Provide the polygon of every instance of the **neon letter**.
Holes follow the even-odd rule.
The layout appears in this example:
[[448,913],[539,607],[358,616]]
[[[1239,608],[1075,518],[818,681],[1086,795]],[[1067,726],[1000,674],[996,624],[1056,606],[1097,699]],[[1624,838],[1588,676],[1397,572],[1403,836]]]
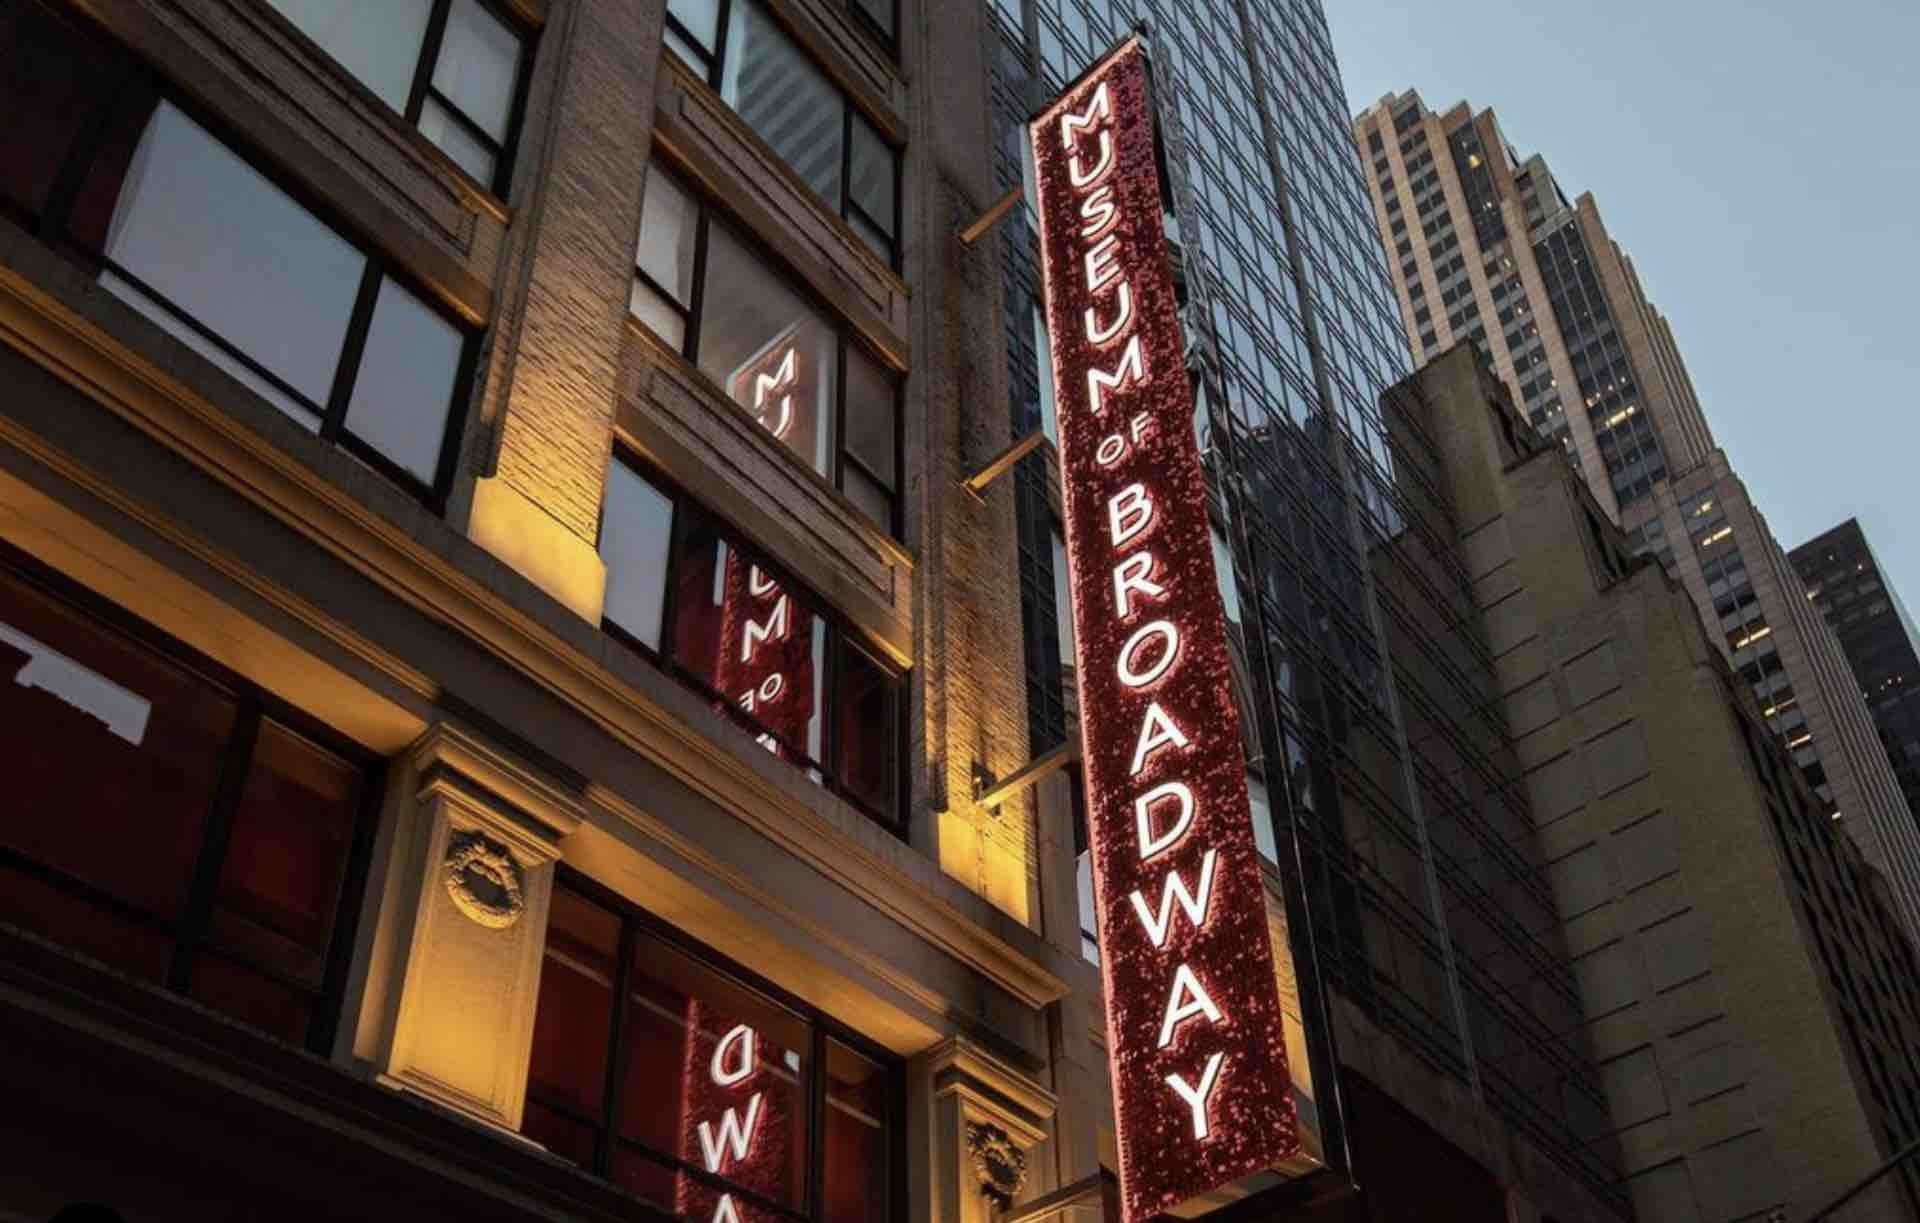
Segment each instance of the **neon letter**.
[[1136,591],[1151,598],[1164,597],[1166,589],[1150,579],[1156,565],[1155,559],[1150,552],[1142,551],[1131,556],[1116,566],[1113,572],[1113,584],[1117,618],[1126,619],[1133,614],[1131,593]]
[[1087,373],[1089,407],[1096,413],[1105,411],[1104,396],[1107,391],[1116,391],[1145,382],[1146,370],[1139,334],[1135,333],[1129,340],[1112,374],[1097,368],[1090,368]]
[[730,1194],[723,1194],[720,1198],[713,1216],[711,1223],[741,1223],[740,1217],[734,1204]]
[[1189,740],[1182,730],[1168,717],[1156,701],[1149,705],[1143,720],[1130,770],[1130,777],[1137,777],[1143,770],[1149,756],[1160,747],[1169,744],[1181,748],[1189,747]]
[[749,565],[748,589],[751,594],[757,597],[763,597],[776,591],[778,587],[776,582],[765,574],[757,565]]
[[1123,546],[1152,523],[1155,506],[1142,485],[1137,483],[1125,487],[1109,501],[1109,519],[1113,545],[1116,549]]
[[1109,235],[1086,251],[1084,258],[1084,265],[1087,293],[1092,294],[1103,290],[1122,270],[1115,257],[1118,246],[1117,236]]
[[1205,1140],[1209,1134],[1209,1123],[1206,1108],[1207,1100],[1217,1082],[1225,1056],[1224,1052],[1215,1052],[1208,1060],[1198,1087],[1190,1087],[1181,1074],[1171,1074],[1166,1077],[1167,1082],[1191,1107],[1194,1136],[1196,1140]]
[[1202,1015],[1211,1023],[1219,1023],[1224,1016],[1207,994],[1190,968],[1183,964],[1178,967],[1158,1039],[1158,1047],[1164,1049],[1170,1046],[1175,1030],[1181,1022]]
[[743,637],[740,662],[750,661],[757,644],[770,639],[777,640],[787,636],[790,602],[787,595],[782,594],[777,601],[772,612],[764,626],[749,617]]
[[1117,299],[1118,309],[1114,321],[1108,326],[1102,328],[1092,305],[1086,308],[1083,315],[1083,323],[1087,339],[1094,345],[1104,346],[1117,338],[1132,323],[1133,303],[1129,282],[1123,280],[1118,287]]
[[750,1097],[743,1124],[738,1113],[730,1107],[723,1113],[718,1139],[714,1135],[709,1122],[703,1121],[698,1124],[698,1133],[707,1172],[721,1172],[725,1157],[730,1154],[735,1163],[745,1161],[758,1118],[762,1097],[757,1091]]
[[1094,129],[1097,120],[1111,119],[1112,113],[1108,84],[1104,80],[1096,89],[1083,110],[1077,114],[1069,110],[1063,113],[1060,127],[1063,150],[1072,151],[1078,131]]
[[[713,1083],[720,1086],[730,1086],[740,1082],[752,1074],[755,1068],[756,1054],[755,1033],[749,1026],[742,1024],[736,1026],[723,1036],[716,1046],[710,1062],[710,1076]],[[726,1064],[730,1048],[739,1050],[736,1062],[731,1068]]]
[[[791,423],[793,413],[791,388],[797,381],[797,349],[789,347],[774,374],[760,373],[755,377],[754,406],[756,418],[776,437],[782,437]],[[772,393],[782,390],[776,423],[769,423],[766,418],[768,399]]]
[[[1175,660],[1180,644],[1179,629],[1169,621],[1162,620],[1150,623],[1137,630],[1122,647],[1117,666],[1117,673],[1122,683],[1131,688],[1141,688],[1155,681],[1165,674]],[[1151,638],[1162,638],[1166,644],[1158,659],[1142,671],[1134,666],[1134,660],[1140,648]]]
[[1119,212],[1113,201],[1113,186],[1102,185],[1089,194],[1083,201],[1079,213],[1084,222],[1078,235],[1084,240],[1091,241],[1104,235],[1117,223]]
[[[1140,860],[1144,862],[1173,846],[1190,829],[1195,813],[1194,798],[1189,787],[1178,781],[1168,781],[1135,800],[1137,828],[1140,845]],[[1165,833],[1155,837],[1153,830],[1152,807],[1168,798],[1176,800],[1181,811]]]
[[1157,912],[1150,911],[1142,891],[1136,889],[1129,898],[1155,949],[1163,949],[1169,938],[1174,915],[1173,906],[1177,902],[1196,929],[1204,924],[1214,876],[1217,851],[1209,848],[1203,857],[1197,895],[1188,891],[1183,879],[1177,870],[1170,871],[1164,883]]

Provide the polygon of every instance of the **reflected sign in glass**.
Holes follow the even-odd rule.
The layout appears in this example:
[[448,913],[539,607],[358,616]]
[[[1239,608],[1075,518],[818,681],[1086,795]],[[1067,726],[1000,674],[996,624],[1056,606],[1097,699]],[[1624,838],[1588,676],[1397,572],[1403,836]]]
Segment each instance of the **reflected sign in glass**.
[[1217,580],[1175,289],[1168,263],[1144,48],[1129,38],[1030,125],[1061,462],[1088,819],[1100,931],[1123,1206],[1128,1223],[1214,1195],[1250,1191],[1289,1171],[1301,1154],[1262,872],[1253,839],[1239,716],[1232,696],[1229,641]]

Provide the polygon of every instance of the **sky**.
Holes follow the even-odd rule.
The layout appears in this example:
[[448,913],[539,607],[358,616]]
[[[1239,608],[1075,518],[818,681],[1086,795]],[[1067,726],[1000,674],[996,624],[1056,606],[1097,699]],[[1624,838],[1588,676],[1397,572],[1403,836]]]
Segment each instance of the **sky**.
[[1505,0],[1323,0],[1353,113],[1408,87],[1442,113],[1460,99],[1497,112],[1505,138],[1523,155],[1542,153],[1570,200],[1590,190],[1613,237],[1633,256],[1647,294],[1670,321],[1713,432],[1786,549],[1854,515],[1908,607],[1920,606],[1920,66],[1920,0],[1610,0],[1604,7],[1562,0],[1528,4]]

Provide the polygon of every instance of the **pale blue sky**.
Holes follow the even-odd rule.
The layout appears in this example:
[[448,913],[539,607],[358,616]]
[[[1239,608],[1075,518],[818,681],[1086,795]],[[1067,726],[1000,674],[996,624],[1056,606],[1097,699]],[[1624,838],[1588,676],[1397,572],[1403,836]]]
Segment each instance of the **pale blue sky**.
[[1501,0],[1324,0],[1353,111],[1410,86],[1438,111],[1462,99],[1497,110],[1505,136],[1523,153],[1543,153],[1570,199],[1591,190],[1614,238],[1632,253],[1648,294],[1670,319],[1716,437],[1787,549],[1849,516],[1857,516],[1909,607],[1920,601],[1920,168],[1920,0],[1608,0],[1607,4]]

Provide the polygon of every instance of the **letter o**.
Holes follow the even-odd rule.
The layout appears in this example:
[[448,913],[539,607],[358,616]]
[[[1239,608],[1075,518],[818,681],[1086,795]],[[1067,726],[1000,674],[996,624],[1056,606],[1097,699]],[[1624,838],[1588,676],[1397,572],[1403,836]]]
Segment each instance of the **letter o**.
[[784,689],[784,674],[776,672],[768,677],[760,686],[758,692],[759,703],[771,703],[779,697]]
[[1113,434],[1104,439],[1096,450],[1095,459],[1097,464],[1103,467],[1110,467],[1124,456],[1128,448],[1126,440],[1122,434]]
[[[1180,647],[1179,629],[1171,621],[1161,620],[1147,624],[1135,631],[1120,650],[1117,664],[1118,678],[1129,688],[1141,688],[1161,678],[1173,664]],[[1164,638],[1165,645],[1161,655],[1144,671],[1133,666],[1135,657],[1143,645],[1152,637]]]

